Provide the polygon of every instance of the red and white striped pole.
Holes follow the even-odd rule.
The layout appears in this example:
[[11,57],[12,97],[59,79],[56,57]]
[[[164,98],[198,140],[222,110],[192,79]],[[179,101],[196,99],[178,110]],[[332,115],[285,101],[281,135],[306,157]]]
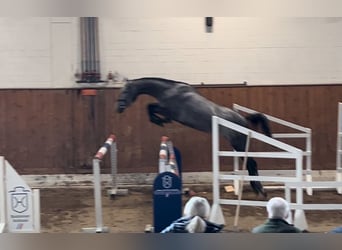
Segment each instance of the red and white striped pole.
[[159,173],[166,172],[166,171],[171,172],[177,175],[179,175],[179,173],[175,155],[172,142],[171,142],[167,136],[163,136],[162,135],[161,140],[159,155]]
[[167,142],[169,138],[167,136],[162,136],[161,139],[161,141],[159,155],[159,173],[163,173],[163,172],[167,171],[167,167],[168,151]]
[[111,134],[107,139],[104,144],[97,152],[94,157],[95,158],[101,160],[102,160],[104,156],[110,148],[113,143],[116,139],[115,135]]
[[167,142],[167,145],[169,153],[169,160],[168,164],[169,166],[169,171],[179,176],[179,172],[174,151],[173,144],[169,139]]

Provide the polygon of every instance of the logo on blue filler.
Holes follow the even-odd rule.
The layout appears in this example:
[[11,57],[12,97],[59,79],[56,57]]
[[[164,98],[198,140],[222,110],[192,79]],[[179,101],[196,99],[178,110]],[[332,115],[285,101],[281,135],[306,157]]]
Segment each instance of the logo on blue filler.
[[178,176],[172,173],[166,172],[162,172],[164,173],[159,174],[155,181],[154,186],[154,194],[158,195],[162,195],[167,197],[170,195],[174,195],[181,194],[181,185],[180,180]]
[[166,189],[168,189],[172,187],[172,177],[168,175],[166,175],[162,177],[162,187]]

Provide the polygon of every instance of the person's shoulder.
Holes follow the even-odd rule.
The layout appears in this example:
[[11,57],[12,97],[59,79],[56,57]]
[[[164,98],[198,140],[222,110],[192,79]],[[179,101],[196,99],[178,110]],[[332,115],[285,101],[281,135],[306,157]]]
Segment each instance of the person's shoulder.
[[340,227],[337,227],[329,231],[329,233],[342,233],[342,226],[338,226]]
[[265,228],[265,225],[263,224],[261,225],[259,225],[255,227],[250,231],[253,233],[263,233]]
[[285,228],[284,227],[285,231],[285,232],[294,233],[303,233],[303,230],[300,229],[291,224],[287,224],[289,225]]
[[206,224],[206,231],[204,232],[211,233],[219,233],[224,228],[224,224],[218,224],[213,222],[207,221],[209,220],[204,220]]
[[287,224],[288,229],[292,232],[297,233],[301,233],[305,232],[294,225],[286,222]]

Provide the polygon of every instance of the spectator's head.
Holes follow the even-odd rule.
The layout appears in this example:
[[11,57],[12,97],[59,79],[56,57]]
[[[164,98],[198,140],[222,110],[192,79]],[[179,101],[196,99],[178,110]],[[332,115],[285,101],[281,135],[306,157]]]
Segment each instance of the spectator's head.
[[198,216],[204,219],[208,219],[210,212],[210,207],[209,203],[206,198],[199,197],[197,196],[192,196],[185,205],[184,210],[183,212],[184,216]]
[[290,213],[290,209],[289,205],[287,201],[280,197],[276,197],[272,198],[268,201],[267,206],[268,218],[274,218],[283,219],[285,220],[289,217]]

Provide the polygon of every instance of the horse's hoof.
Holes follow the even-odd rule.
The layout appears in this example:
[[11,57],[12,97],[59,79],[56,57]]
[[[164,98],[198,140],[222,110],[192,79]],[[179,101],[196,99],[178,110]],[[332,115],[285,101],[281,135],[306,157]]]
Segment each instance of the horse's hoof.
[[262,192],[261,194],[263,195],[263,198],[267,199],[268,196],[266,192]]
[[264,198],[267,199],[267,195],[268,197],[267,192],[264,191],[264,189],[260,189],[262,190],[258,190],[258,195],[260,195]]

